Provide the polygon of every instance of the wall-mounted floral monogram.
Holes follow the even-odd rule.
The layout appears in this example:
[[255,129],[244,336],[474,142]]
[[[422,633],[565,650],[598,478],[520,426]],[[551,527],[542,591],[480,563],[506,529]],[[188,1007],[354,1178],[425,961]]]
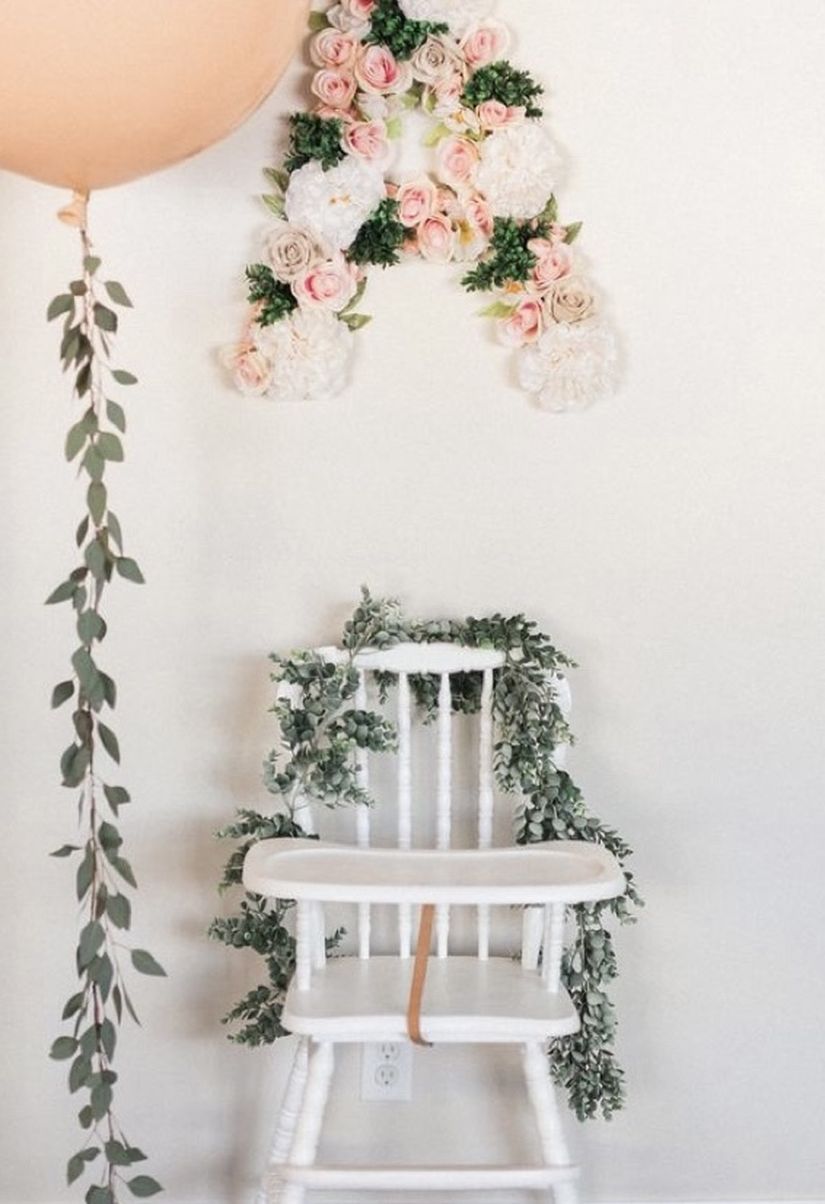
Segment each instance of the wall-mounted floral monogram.
[[[612,390],[616,361],[615,342],[573,248],[581,223],[560,221],[555,193],[561,161],[543,118],[541,84],[506,58],[511,40],[507,27],[490,15],[493,0],[325,0],[310,16],[313,110],[291,114],[288,151],[281,167],[265,169],[272,189],[263,199],[276,219],[264,235],[261,261],[246,268],[251,308],[240,342],[226,351],[225,360],[241,392],[288,401],[333,395],[346,384],[355,333],[371,320],[360,308],[370,265],[386,267],[415,256],[434,263],[464,263],[463,288],[491,296],[481,313],[493,320],[499,340],[516,351],[518,383],[541,407],[555,411],[582,408]],[[424,144],[432,150],[431,170],[410,179],[395,179],[393,168],[406,114],[419,109],[430,121]]]

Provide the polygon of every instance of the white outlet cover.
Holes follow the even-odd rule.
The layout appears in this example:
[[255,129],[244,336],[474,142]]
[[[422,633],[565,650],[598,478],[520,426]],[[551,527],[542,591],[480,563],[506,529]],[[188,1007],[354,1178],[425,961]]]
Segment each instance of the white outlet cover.
[[361,1097],[362,1101],[402,1102],[412,1100],[412,1071],[413,1051],[409,1042],[397,1042],[386,1041],[378,1043],[367,1043],[362,1046],[361,1057]]

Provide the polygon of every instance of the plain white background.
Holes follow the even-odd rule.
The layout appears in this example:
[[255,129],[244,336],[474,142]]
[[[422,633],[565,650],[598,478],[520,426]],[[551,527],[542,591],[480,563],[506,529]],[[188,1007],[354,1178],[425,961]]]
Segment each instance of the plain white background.
[[[574,679],[578,744],[571,767],[597,810],[631,838],[648,906],[643,923],[621,936],[620,1048],[629,1076],[629,1108],[613,1122],[575,1129],[589,1199],[650,1200],[821,1197],[825,1184],[820,1097],[823,1078],[823,577],[825,409],[823,152],[825,20],[818,0],[505,0],[498,7],[518,32],[517,58],[547,82],[550,118],[570,162],[562,212],[585,221],[582,243],[623,336],[625,372],[619,397],[577,417],[535,411],[509,380],[507,353],[494,344],[452,271],[412,265],[374,278],[352,386],[336,401],[282,407],[238,397],[223,380],[214,349],[234,337],[242,311],[241,273],[261,230],[259,167],[272,159],[279,119],[303,94],[300,67],[239,134],[187,164],[93,200],[94,233],[110,274],[124,281],[137,303],[120,340],[122,361],[142,378],[129,402],[128,462],[112,476],[113,502],[149,584],[111,591],[106,661],[118,680],[125,781],[135,795],[123,824],[140,880],[134,935],[170,968],[170,980],[135,986],[145,1027],[123,1039],[121,1115],[175,1204],[233,1204],[249,1198],[285,1056],[230,1047],[216,1020],[258,967],[204,940],[221,853],[210,835],[237,805],[264,800],[259,766],[272,738],[267,652],[332,639],[361,582],[400,595],[418,615],[529,611],[582,663]],[[70,652],[69,614],[41,603],[68,567],[82,497],[60,450],[71,412],[44,306],[76,270],[75,236],[54,219],[61,194],[6,175],[0,177],[0,376],[5,424],[0,457],[3,791],[2,1204],[64,1200],[63,1161],[78,1143],[63,1071],[45,1056],[71,982],[75,914],[69,868],[44,854],[73,836],[73,801],[56,783],[68,715],[48,713],[48,695]],[[332,1107],[335,1154],[423,1140],[449,1157],[512,1150],[522,1138],[508,1065],[447,1069],[440,1053],[416,1072],[419,1104],[362,1108],[344,1084]]]

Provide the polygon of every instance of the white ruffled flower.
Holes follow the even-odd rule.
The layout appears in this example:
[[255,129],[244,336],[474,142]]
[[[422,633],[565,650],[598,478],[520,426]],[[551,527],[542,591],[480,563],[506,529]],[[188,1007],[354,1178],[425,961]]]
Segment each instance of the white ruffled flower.
[[528,219],[536,216],[542,211],[557,185],[560,160],[554,141],[545,127],[530,121],[501,128],[487,137],[481,145],[481,162],[477,176],[477,187],[485,196],[494,215],[519,219]]
[[588,321],[570,325],[565,323],[551,324],[534,344],[524,348],[519,352],[518,372],[520,386],[535,397],[540,408],[556,412],[583,409],[611,392],[615,385],[617,358],[617,349],[612,331],[599,321]]
[[266,394],[278,401],[304,401],[334,396],[342,390],[347,382],[352,349],[352,332],[328,310],[298,308],[283,319],[256,331],[256,340],[259,350],[269,362],[271,374]]
[[440,23],[446,23],[454,36],[461,37],[474,25],[483,20],[490,12],[493,0],[399,0],[399,6],[407,19]]
[[337,165],[325,171],[317,160],[307,163],[292,173],[285,195],[285,214],[290,223],[308,230],[335,249],[344,250],[351,245],[360,227],[385,197],[386,191],[381,168],[355,156],[349,155]]

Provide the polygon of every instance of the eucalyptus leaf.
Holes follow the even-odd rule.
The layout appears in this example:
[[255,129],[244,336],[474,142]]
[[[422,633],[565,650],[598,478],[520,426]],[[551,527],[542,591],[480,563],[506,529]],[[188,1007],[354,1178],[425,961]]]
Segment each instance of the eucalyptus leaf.
[[166,972],[148,951],[141,949],[133,949],[131,953],[131,958],[134,968],[139,972],[146,975],[159,976],[166,976]]
[[52,321],[62,314],[73,310],[74,306],[74,297],[70,294],[62,294],[55,297],[49,304],[47,310],[47,320]]
[[136,583],[144,583],[144,578],[140,569],[136,562],[132,559],[127,557],[122,556],[117,558],[115,562],[118,573],[126,579]]
[[122,369],[115,369],[111,372],[114,378],[120,385],[131,385],[137,383],[137,377],[131,373]]
[[132,1194],[139,1198],[147,1198],[161,1192],[163,1189],[159,1183],[153,1178],[147,1175],[140,1175],[126,1182]]
[[105,288],[110,298],[114,303],[123,307],[132,307],[132,303],[122,284],[116,281],[105,281]]
[[51,706],[54,710],[59,707],[70,698],[71,698],[74,692],[74,682],[70,680],[66,680],[57,684],[52,691],[51,702]]

